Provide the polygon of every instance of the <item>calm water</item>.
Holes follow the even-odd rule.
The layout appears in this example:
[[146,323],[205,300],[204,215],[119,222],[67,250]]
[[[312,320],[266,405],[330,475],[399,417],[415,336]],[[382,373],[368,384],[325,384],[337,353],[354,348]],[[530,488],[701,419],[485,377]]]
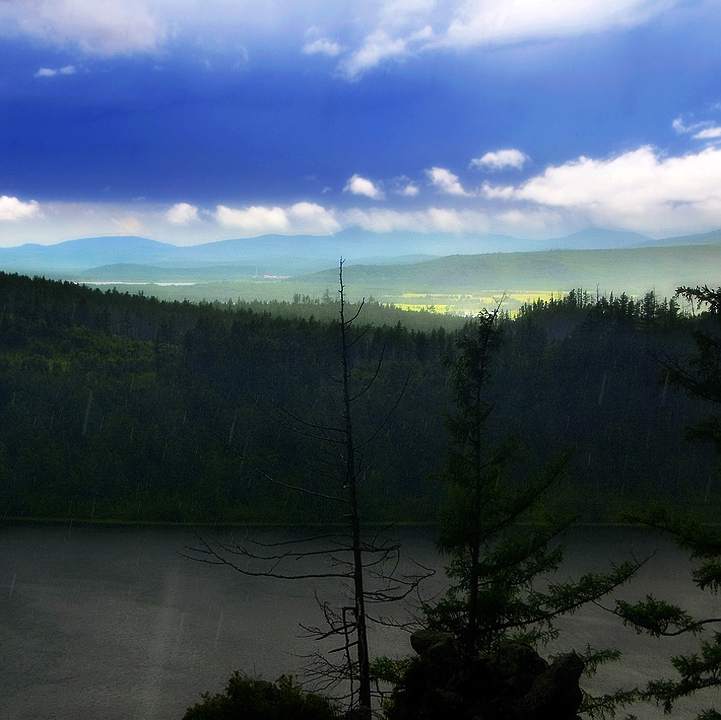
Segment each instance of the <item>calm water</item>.
[[[221,690],[232,671],[238,669],[273,680],[282,673],[298,674],[314,642],[304,636],[299,624],[320,624],[322,620],[314,595],[333,601],[340,599],[337,581],[288,582],[244,576],[229,569],[193,562],[179,554],[194,538],[186,531],[161,529],[12,526],[0,528],[0,630],[3,646],[0,658],[0,718],[11,720],[166,720],[179,719],[201,692]],[[672,544],[635,529],[575,531],[569,540],[564,575],[573,576],[581,570],[602,569],[606,563],[658,551],[634,584],[618,592],[627,600],[653,592],[701,613],[714,611],[715,599],[695,591],[688,579],[688,561]],[[556,649],[583,648],[589,642],[599,647],[621,647],[627,653],[623,662],[606,671],[595,683],[600,688],[644,682],[665,669],[668,655],[684,647],[684,641],[652,641],[622,627],[612,616],[594,607],[564,620],[564,633]],[[417,530],[394,533],[403,543],[405,555],[428,565],[439,566],[430,535]],[[407,637],[400,632],[375,636],[375,652],[401,656],[408,653]],[[661,718],[660,710],[634,709],[639,718]],[[688,717],[688,706],[677,717]]]

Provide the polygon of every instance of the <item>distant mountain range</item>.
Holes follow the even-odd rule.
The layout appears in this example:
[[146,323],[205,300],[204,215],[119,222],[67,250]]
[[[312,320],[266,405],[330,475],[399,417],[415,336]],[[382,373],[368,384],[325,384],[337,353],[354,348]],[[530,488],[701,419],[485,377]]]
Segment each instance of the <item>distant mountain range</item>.
[[[344,269],[344,280],[349,290],[381,296],[391,287],[401,287],[412,293],[449,295],[467,293],[497,294],[542,291],[567,291],[576,287],[591,292],[641,294],[654,289],[660,295],[671,296],[679,285],[709,284],[714,287],[721,286],[721,241],[717,243],[593,250],[565,250],[449,256],[411,265],[396,265],[391,268],[371,265],[355,265]],[[294,279],[313,287],[333,287],[337,279],[337,270],[327,271]]]
[[435,235],[416,233],[381,234],[357,229],[346,230],[328,237],[270,235],[249,239],[233,239],[183,247],[135,236],[111,236],[72,240],[52,245],[29,244],[8,248],[0,248],[0,266],[3,270],[30,273],[71,275],[75,279],[142,281],[150,277],[169,280],[228,279],[269,276],[296,276],[334,267],[342,255],[349,264],[379,265],[411,264],[452,254],[481,255],[492,253],[568,250],[594,250],[664,246],[706,245],[721,242],[721,230],[704,234],[654,240],[638,233],[593,228],[552,240],[532,241],[497,235]]
[[[680,284],[721,286],[721,231],[655,240],[637,233],[592,229],[540,243],[499,236],[430,237],[418,234],[385,235],[358,230],[347,231],[328,237],[270,235],[251,239],[237,239],[183,247],[139,237],[106,237],[79,239],[48,246],[29,244],[12,248],[0,248],[0,270],[40,275],[99,285],[154,285],[153,293],[164,297],[215,300],[241,296],[248,299],[289,299],[296,293],[318,297],[337,286],[337,266],[341,255],[345,260],[344,281],[351,296],[373,296],[385,302],[405,303],[407,297],[426,297],[418,303],[459,305],[451,296],[466,293],[469,298],[491,293],[526,294],[530,297],[582,287],[586,291],[643,293],[654,288],[660,296],[670,296]],[[448,246],[465,250],[449,255]]]
[[347,232],[327,237],[270,235],[249,239],[233,239],[190,246],[178,246],[136,236],[110,236],[72,240],[52,245],[29,244],[8,248],[0,248],[0,267],[12,271],[40,273],[70,273],[79,278],[108,276],[119,271],[128,276],[153,274],[171,277],[200,273],[205,277],[219,272],[218,278],[271,274],[276,275],[293,275],[315,271],[335,265],[340,257],[374,263],[405,262],[427,259],[435,255],[419,253],[413,248],[413,238],[405,236],[401,242],[385,238],[382,243],[375,233]]

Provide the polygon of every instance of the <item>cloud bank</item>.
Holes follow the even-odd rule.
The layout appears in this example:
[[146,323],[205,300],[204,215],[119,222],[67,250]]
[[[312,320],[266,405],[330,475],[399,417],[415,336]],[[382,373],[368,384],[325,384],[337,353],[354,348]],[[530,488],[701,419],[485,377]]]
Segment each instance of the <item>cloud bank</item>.
[[[0,27],[5,34],[24,34],[57,47],[78,49],[92,55],[107,56],[157,52],[175,41],[197,43],[206,48],[216,43],[263,35],[270,44],[296,42],[299,52],[308,55],[318,54],[338,59],[337,72],[351,80],[357,80],[362,74],[388,61],[440,49],[464,50],[476,47],[563,38],[641,25],[678,4],[681,0],[556,0],[552,3],[532,0],[383,0],[369,4],[366,0],[348,0],[341,11],[330,13],[324,0],[281,0],[263,5],[247,2],[229,3],[223,0],[106,0],[0,0]],[[300,17],[309,23],[305,30],[317,35],[324,26],[322,36],[310,41],[298,37]]]
[[609,159],[579,158],[554,167],[518,186],[496,187],[485,185],[483,191],[485,198],[518,201],[579,213],[596,226],[616,226],[645,231],[721,226],[721,148],[709,147],[700,152],[676,157],[665,157],[648,145]]
[[[623,228],[657,236],[695,233],[721,228],[721,146],[711,143],[698,150],[672,156],[648,144],[611,157],[582,156],[552,165],[515,183],[485,181],[479,190],[467,191],[464,180],[451,169],[438,166],[372,181],[357,174],[351,175],[342,191],[334,192],[338,207],[319,188],[317,194],[328,198],[326,206],[311,199],[291,204],[242,203],[216,205],[213,211],[188,202],[159,205],[137,201],[120,204],[39,202],[6,195],[0,197],[1,244],[16,244],[22,240],[47,242],[49,238],[140,232],[192,244],[202,226],[204,240],[222,239],[231,236],[252,237],[275,233],[287,235],[330,235],[351,226],[378,232],[470,233],[507,232],[523,237],[535,233],[557,236],[588,226]],[[520,150],[506,149],[487,153],[470,162],[469,177],[473,170],[522,169],[528,159]],[[718,136],[716,125],[678,121],[673,124],[677,132],[694,136],[704,132],[713,139]],[[424,177],[428,186],[437,191],[432,195],[418,191]],[[381,188],[388,187],[388,199]]]
[[319,205],[308,202],[300,202],[286,208],[279,207],[253,206],[237,209],[219,205],[216,210],[215,217],[218,223],[226,227],[241,230],[246,236],[269,234],[297,234],[330,235],[342,229],[333,212]]
[[373,27],[365,36],[360,46],[352,51],[339,65],[340,72],[353,81],[363,73],[391,58],[401,58],[433,49],[465,50],[481,46],[502,45],[566,38],[641,25],[678,4],[678,0],[556,0],[552,3],[535,0],[457,0],[453,2],[439,3],[422,0],[382,2]]
[[104,56],[142,52],[153,52],[168,38],[167,23],[167,8],[163,3],[139,0],[14,0],[10,2],[0,2],[0,24],[7,28],[11,26],[22,33],[60,47],[74,46],[89,54]]
[[459,5],[440,43],[455,47],[463,47],[488,44],[512,43],[528,40],[537,40],[568,37],[603,31],[612,28],[637,26],[677,4],[672,0],[555,0],[551,2],[539,2],[535,0],[468,0]]

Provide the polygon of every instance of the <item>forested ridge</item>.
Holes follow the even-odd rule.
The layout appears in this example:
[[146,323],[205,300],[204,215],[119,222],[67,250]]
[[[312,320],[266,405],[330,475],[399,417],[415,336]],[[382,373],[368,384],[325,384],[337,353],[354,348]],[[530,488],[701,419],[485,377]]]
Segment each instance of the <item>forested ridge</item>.
[[[151,297],[95,290],[65,282],[0,273],[0,517],[165,522],[311,522],[332,519],[320,513],[318,498],[292,496],[265,476],[312,488],[308,440],[288,429],[288,417],[326,420],[334,416],[331,397],[339,366],[336,300],[267,304],[163,302]],[[662,382],[662,362],[694,355],[693,331],[705,320],[681,312],[675,300],[591,295],[575,290],[560,298],[526,304],[515,317],[503,319],[504,342],[496,355],[490,394],[495,406],[491,431],[499,442],[513,432],[524,449],[526,465],[539,467],[571,447],[573,454],[557,502],[581,521],[613,521],[625,504],[655,496],[713,514],[719,502],[714,449],[685,441],[683,427],[709,413],[707,406]],[[360,435],[382,426],[365,449],[361,486],[370,521],[426,521],[434,519],[439,490],[429,479],[442,463],[449,440],[443,422],[453,402],[445,359],[453,354],[459,320],[426,313],[410,314],[369,301],[361,310],[359,321],[371,323],[354,346],[355,374],[379,375],[355,416]]]

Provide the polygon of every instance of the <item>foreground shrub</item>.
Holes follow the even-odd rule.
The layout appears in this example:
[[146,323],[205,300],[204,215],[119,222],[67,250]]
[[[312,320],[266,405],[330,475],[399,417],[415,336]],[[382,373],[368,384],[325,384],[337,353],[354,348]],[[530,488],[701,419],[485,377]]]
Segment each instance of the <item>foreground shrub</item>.
[[202,701],[187,710],[182,720],[289,720],[338,720],[341,716],[337,706],[326,697],[305,691],[288,676],[281,676],[275,683],[251,678],[236,670],[230,678],[224,692],[214,695],[207,693],[201,695]]

